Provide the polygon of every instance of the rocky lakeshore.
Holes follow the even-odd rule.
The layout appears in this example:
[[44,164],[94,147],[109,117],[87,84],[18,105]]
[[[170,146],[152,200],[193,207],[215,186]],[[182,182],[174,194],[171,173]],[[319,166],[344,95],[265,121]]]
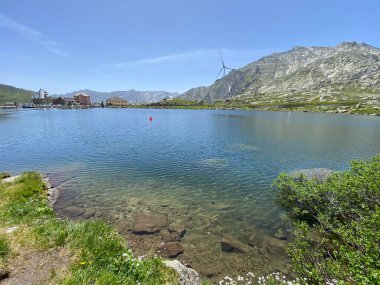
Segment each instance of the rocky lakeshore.
[[[136,196],[132,197],[115,198],[111,205],[99,198],[96,203],[88,200],[85,202],[80,199],[73,200],[68,193],[71,189],[65,189],[60,200],[55,205],[55,210],[59,216],[75,220],[90,219],[101,219],[113,225],[127,240],[127,244],[137,256],[159,256],[170,259],[177,259],[183,264],[199,272],[201,277],[217,282],[227,276],[237,276],[252,272],[257,276],[263,276],[275,272],[290,276],[289,260],[285,252],[289,236],[286,219],[277,222],[280,226],[274,231],[270,233],[258,228],[244,231],[243,235],[225,230],[226,226],[221,224],[219,217],[226,215],[235,207],[230,203],[217,201],[210,201],[207,205],[207,214],[203,205],[198,205],[191,201],[186,199],[181,203],[172,203],[159,197],[145,197],[143,192],[140,197]],[[230,216],[231,225],[235,222],[239,223],[239,217]]]

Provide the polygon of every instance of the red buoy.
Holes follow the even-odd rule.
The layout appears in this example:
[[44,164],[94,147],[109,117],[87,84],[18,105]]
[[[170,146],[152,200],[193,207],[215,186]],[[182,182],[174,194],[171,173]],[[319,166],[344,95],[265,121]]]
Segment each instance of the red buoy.
[[151,116],[149,117],[149,121],[152,121],[153,120]]

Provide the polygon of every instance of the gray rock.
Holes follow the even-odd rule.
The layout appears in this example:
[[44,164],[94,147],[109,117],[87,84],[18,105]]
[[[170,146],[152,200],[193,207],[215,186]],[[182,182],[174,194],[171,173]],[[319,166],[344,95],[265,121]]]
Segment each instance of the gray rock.
[[158,214],[150,212],[146,213],[142,213],[137,215],[134,220],[134,225],[132,231],[135,234],[153,234],[157,233],[167,225],[167,216],[162,214]]
[[192,269],[185,266],[177,260],[165,260],[164,263],[167,267],[170,267],[177,271],[180,281],[179,279],[179,284],[182,285],[200,285],[201,283],[198,273]]
[[67,207],[62,210],[64,216],[71,217],[77,217],[82,215],[83,213],[84,215],[85,210],[84,208],[73,206],[69,207]]
[[221,240],[221,245],[222,251],[227,252],[247,253],[249,250],[248,246],[235,238],[229,235],[223,235],[222,239]]
[[[351,42],[332,47],[295,47],[289,51],[275,53],[262,58],[239,69],[234,69],[222,78],[215,81],[211,86],[192,88],[178,97],[190,100],[202,100],[211,101],[215,99],[225,99],[237,96],[243,101],[248,97],[252,101],[261,102],[280,99],[304,101],[313,94],[323,100],[337,100],[346,94],[343,87],[353,87],[356,91],[363,87],[378,92],[380,88],[380,49],[368,45]],[[364,91],[360,96],[364,99],[366,95]],[[305,94],[304,98],[298,97]]]

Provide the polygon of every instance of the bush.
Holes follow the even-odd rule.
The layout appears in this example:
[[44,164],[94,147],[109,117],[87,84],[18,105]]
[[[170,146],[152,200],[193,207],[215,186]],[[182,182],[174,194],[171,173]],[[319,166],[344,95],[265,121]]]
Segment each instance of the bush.
[[344,284],[380,284],[380,154],[368,161],[352,161],[350,170],[332,174],[325,181],[309,180],[301,175],[296,177],[291,175],[282,174],[275,180],[274,185],[278,192],[279,201],[296,221],[296,229],[294,233],[294,240],[290,245],[288,252],[292,260],[294,271],[309,284],[325,284],[329,282]]

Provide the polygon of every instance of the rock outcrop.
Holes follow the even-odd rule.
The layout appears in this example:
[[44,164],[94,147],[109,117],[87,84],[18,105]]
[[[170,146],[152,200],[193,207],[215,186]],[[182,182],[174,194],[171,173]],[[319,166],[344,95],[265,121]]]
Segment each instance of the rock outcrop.
[[295,47],[289,51],[277,53],[264,57],[240,69],[233,70],[222,78],[215,81],[211,86],[194,88],[180,95],[182,99],[212,101],[216,99],[225,99],[239,95],[257,97],[263,94],[270,102],[270,98],[287,97],[290,101],[301,94],[313,93],[322,98],[326,96],[326,100],[332,100],[342,94],[351,94],[353,89],[378,91],[376,94],[380,94],[380,49],[363,43],[345,42],[335,47]]

